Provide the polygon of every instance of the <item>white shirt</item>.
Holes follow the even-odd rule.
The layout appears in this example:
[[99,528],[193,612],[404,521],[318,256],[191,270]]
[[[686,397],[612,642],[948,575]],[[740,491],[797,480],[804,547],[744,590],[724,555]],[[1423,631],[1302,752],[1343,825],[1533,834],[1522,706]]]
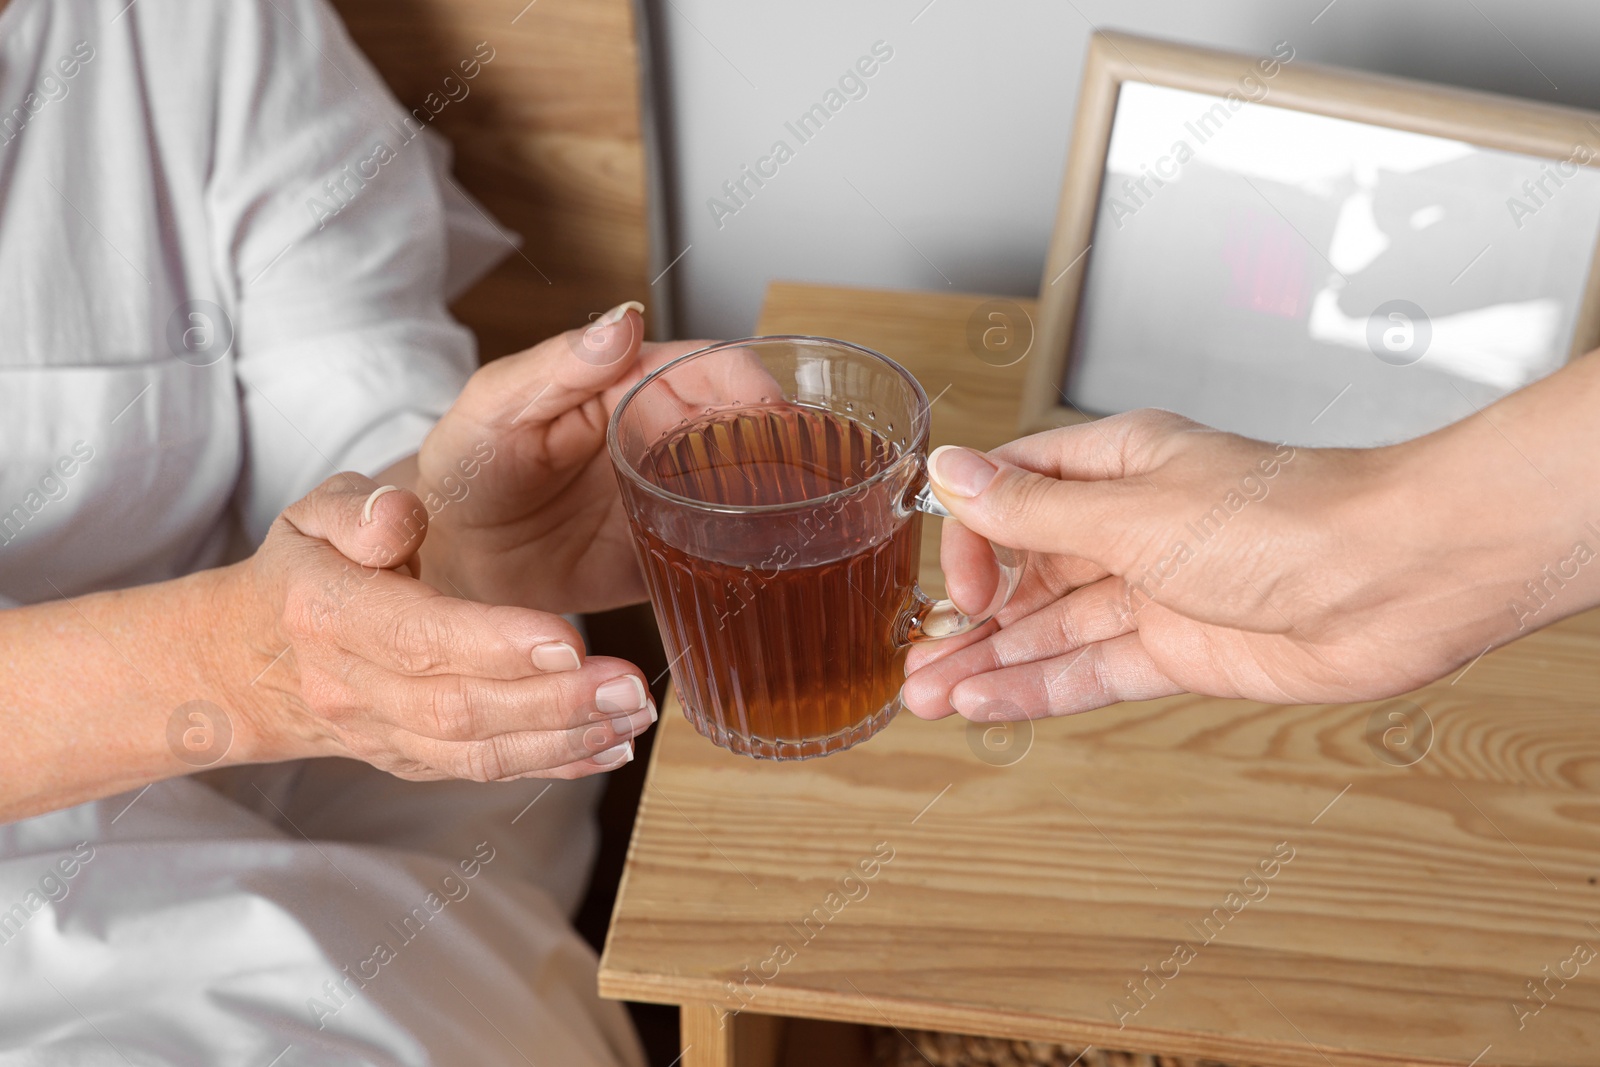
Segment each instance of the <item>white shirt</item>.
[[[315,0],[136,0],[13,0],[0,14],[0,456],[0,596],[25,603],[169,578],[223,561],[235,520],[253,544],[282,508],[340,469],[373,473],[412,452],[475,365],[473,339],[442,306],[448,260],[441,177],[416,129],[328,10]],[[329,218],[330,182],[342,182],[346,203]],[[379,143],[393,155],[378,167],[370,164]]]
[[[443,306],[508,240],[451,188],[438,150],[416,131],[321,0],[10,0],[0,27],[0,608],[166,579],[223,562],[233,546],[255,544],[281,509],[338,469],[375,473],[414,450],[476,365],[472,339]],[[358,766],[319,761],[268,768],[233,800],[188,778],[0,827],[0,1064],[524,1064],[612,1067],[641,1061],[620,1006],[596,998],[593,955],[571,932],[553,895],[571,907],[594,849],[588,814],[598,782],[512,783],[403,783]]]

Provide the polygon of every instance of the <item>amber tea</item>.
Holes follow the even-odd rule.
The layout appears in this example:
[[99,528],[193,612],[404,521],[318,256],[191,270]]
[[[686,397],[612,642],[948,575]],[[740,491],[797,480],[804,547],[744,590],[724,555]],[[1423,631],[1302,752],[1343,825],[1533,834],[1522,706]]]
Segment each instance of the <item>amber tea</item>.
[[841,751],[877,733],[896,713],[908,644],[967,632],[992,617],[1014,590],[1021,571],[1016,556],[996,546],[999,580],[992,603],[980,615],[967,615],[949,600],[931,600],[916,586],[922,513],[939,513],[925,482],[930,402],[917,380],[886,356],[844,341],[805,336],[774,336],[723,342],[676,358],[647,375],[617,404],[608,429],[608,448],[685,717],[701,734],[731,751],[768,759],[799,759]]
[[[787,405],[715,413],[685,425],[649,450],[638,466],[643,479],[676,495],[715,505],[766,507],[814,502],[765,525],[727,524],[728,540],[715,549],[690,552],[648,529],[639,531],[640,555],[681,698],[704,713],[709,723],[802,756],[803,741],[828,737],[836,748],[851,743],[851,732],[875,730],[874,716],[891,714],[904,676],[904,616],[914,597],[921,515],[887,500],[866,509],[851,507],[852,492],[899,459],[898,449],[870,428],[826,410]],[[857,492],[863,496],[884,491],[870,487]],[[761,544],[737,543],[756,535]]]

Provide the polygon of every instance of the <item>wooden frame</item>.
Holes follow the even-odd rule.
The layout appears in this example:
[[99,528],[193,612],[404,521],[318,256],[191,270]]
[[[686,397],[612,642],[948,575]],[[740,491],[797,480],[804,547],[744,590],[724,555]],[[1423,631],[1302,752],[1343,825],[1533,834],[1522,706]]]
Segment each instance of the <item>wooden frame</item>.
[[[1088,49],[1058,213],[1041,282],[1035,354],[1020,409],[1020,429],[1027,433],[1092,419],[1064,397],[1064,384],[1084,281],[1093,260],[1091,245],[1119,89],[1124,82],[1139,82],[1222,97],[1237,92],[1244,76],[1263,77],[1260,64],[1274,60],[1181,45],[1109,31],[1096,31]],[[1296,63],[1279,63],[1261,104],[1462,141],[1481,147],[1561,160],[1571,159],[1577,146],[1588,145],[1595,154],[1586,165],[1600,166],[1600,113],[1385,76]],[[1600,345],[1600,249],[1598,245],[1584,289],[1568,358]]]

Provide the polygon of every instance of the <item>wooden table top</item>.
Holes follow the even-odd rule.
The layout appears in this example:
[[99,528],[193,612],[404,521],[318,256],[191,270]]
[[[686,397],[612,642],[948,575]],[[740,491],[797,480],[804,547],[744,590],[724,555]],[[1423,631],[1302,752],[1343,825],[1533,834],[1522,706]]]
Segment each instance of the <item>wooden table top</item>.
[[[905,715],[859,748],[819,760],[781,765],[734,756],[701,739],[673,706],[665,711],[599,978],[605,996],[669,1003],[710,1002],[761,1013],[1041,1039],[1277,1065],[1600,1064],[1600,617],[1591,612],[1519,641],[1406,698],[1366,705],[1285,707],[1184,696],[1025,725],[1007,740],[956,718],[930,724]],[[968,350],[966,322],[983,297],[775,285],[770,289],[760,331],[817,333],[856,341],[895,357],[920,376],[934,404],[933,440],[989,447],[1012,436],[1023,367],[994,368]]]

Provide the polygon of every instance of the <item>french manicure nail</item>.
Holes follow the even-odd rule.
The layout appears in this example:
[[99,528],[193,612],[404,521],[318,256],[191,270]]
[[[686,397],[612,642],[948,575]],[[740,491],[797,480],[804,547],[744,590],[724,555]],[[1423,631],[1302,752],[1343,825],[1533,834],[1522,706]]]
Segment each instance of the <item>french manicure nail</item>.
[[636,311],[643,315],[646,307],[640,302],[630,300],[618,305],[604,313],[591,324],[586,333],[595,333],[621,321],[629,309]]
[[612,720],[614,729],[617,734],[631,737],[643,732],[656,722],[659,717],[652,702],[643,709],[631,713],[624,718]]
[[581,667],[581,661],[576,650],[570,644],[563,642],[552,642],[537,646],[532,649],[532,663],[541,671],[553,673],[577,670]]
[[394,485],[386,485],[378,488],[372,492],[366,500],[362,512],[361,525],[365,526],[372,522],[372,509],[376,500],[389,492],[398,491],[399,487]]
[[637,711],[646,707],[649,697],[643,684],[637,676],[628,675],[610,680],[597,688],[595,695],[596,706],[599,711],[611,714]]
[[623,742],[593,756],[593,761],[602,766],[614,766],[623,764],[632,760],[634,756],[632,742]]
[[980,495],[998,472],[998,468],[984,456],[972,450],[955,446],[939,446],[930,456],[928,462],[930,476],[939,486],[960,497],[971,498]]

